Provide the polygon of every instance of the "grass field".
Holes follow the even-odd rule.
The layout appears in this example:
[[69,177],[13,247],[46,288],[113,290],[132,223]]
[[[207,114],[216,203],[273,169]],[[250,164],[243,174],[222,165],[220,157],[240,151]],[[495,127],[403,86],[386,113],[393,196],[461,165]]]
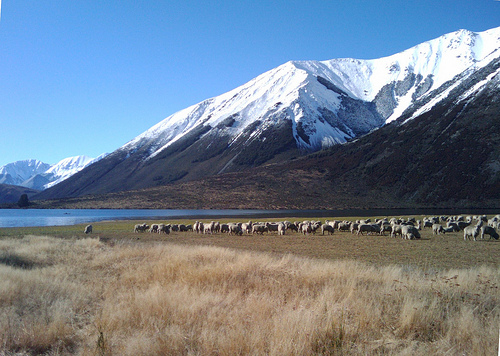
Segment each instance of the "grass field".
[[253,236],[203,235],[176,232],[166,235],[133,233],[134,221],[95,223],[93,236],[83,235],[83,226],[0,229],[0,355],[48,354],[113,355],[369,355],[497,355],[500,321],[500,241],[464,241],[461,233],[434,236],[430,230],[422,231],[422,239],[407,241],[387,236],[360,236],[336,232],[331,236],[294,234]]

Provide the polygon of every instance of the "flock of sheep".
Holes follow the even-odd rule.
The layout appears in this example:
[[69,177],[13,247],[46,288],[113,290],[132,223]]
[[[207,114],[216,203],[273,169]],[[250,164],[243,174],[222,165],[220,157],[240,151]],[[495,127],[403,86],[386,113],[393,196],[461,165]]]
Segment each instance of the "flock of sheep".
[[[168,234],[172,231],[177,232],[193,231],[201,234],[225,233],[237,235],[250,234],[260,234],[276,232],[280,235],[285,235],[286,231],[293,231],[305,234],[313,234],[321,230],[321,234],[333,234],[335,230],[342,231],[349,231],[354,234],[378,234],[383,235],[387,232],[393,237],[399,236],[404,239],[419,239],[421,236],[419,231],[425,228],[431,228],[434,234],[464,231],[464,240],[476,239],[479,235],[483,240],[485,235],[489,235],[490,239],[499,239],[499,235],[496,230],[500,227],[500,214],[490,219],[485,216],[452,216],[426,217],[421,220],[417,220],[413,218],[391,218],[377,219],[372,223],[371,219],[352,221],[331,221],[327,220],[323,223],[316,221],[291,222],[287,221],[279,222],[264,222],[254,223],[250,221],[246,223],[222,223],[213,221],[209,223],[205,223],[197,221],[192,225],[178,224],[155,224],[149,225],[145,223],[135,225],[134,232],[138,233],[147,232]],[[92,228],[90,224],[90,233]]]

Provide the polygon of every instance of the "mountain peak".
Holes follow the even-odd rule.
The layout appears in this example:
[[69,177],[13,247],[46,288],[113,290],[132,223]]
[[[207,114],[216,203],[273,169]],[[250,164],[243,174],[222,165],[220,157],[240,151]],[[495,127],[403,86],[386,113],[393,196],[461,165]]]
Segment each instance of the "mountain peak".
[[45,163],[35,159],[28,159],[14,162],[0,167],[0,183],[14,185],[20,185],[24,181],[28,179],[32,176],[43,172],[50,168],[50,164]]
[[66,179],[72,175],[78,172],[87,166],[103,158],[107,154],[104,154],[94,159],[84,155],[71,157],[66,158],[53,165],[48,164],[34,159],[23,160],[10,163],[4,166],[0,167],[0,184],[16,185],[38,190],[42,190],[52,186]]
[[[429,110],[465,81],[479,80],[473,75],[500,55],[500,28],[478,33],[462,30],[447,34],[387,57],[367,60],[348,58],[333,59],[324,61],[289,61],[260,75],[237,88],[174,113],[118,149],[97,165],[92,165],[86,178],[81,174],[67,182],[66,194],[81,194],[70,187],[78,181],[85,194],[144,188],[184,180],[193,180],[216,174],[241,171],[247,168],[292,158],[355,139],[402,117],[410,118],[413,113]],[[62,189],[52,197],[64,194]]]
[[50,173],[59,174],[63,172],[69,172],[79,167],[83,167],[90,163],[94,159],[84,155],[79,156],[75,156],[66,158],[51,166],[45,173]]
[[[144,160],[151,159],[189,135],[205,135],[209,132],[232,137],[231,141],[237,140],[251,126],[255,132],[247,140],[258,137],[265,127],[276,124],[284,119],[291,121],[292,133],[298,148],[312,151],[337,143],[341,143],[396,119],[417,99],[441,86],[459,74],[474,67],[481,61],[500,48],[500,28],[478,33],[466,30],[459,30],[423,43],[391,56],[369,60],[345,58],[322,61],[289,61],[260,75],[241,86],[219,96],[207,100],[171,115],[122,147],[120,151],[135,152],[146,146],[141,152]],[[354,106],[357,114],[346,117],[343,112]]]

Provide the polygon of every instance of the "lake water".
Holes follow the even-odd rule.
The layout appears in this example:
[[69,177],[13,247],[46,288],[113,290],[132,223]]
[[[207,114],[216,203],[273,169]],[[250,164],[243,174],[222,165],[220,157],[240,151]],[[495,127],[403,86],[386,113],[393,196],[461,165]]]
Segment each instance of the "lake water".
[[484,209],[480,211],[441,209],[375,209],[367,210],[363,209],[337,210],[279,210],[231,209],[219,210],[215,209],[205,210],[181,210],[165,209],[161,210],[135,209],[0,209],[0,228],[13,227],[48,226],[82,224],[108,220],[147,219],[167,220],[183,218],[200,219],[236,217],[252,219],[260,218],[297,217],[331,217],[354,216],[363,216],[367,217],[378,216],[423,215],[434,215],[483,214],[498,214],[499,210]]
[[132,209],[0,209],[0,227],[18,227],[41,226],[71,225],[110,220],[143,219],[158,219],[169,220],[167,219],[190,217],[195,218],[206,218],[223,216],[234,217],[273,215],[274,211],[260,210],[177,210],[164,209],[166,210]]

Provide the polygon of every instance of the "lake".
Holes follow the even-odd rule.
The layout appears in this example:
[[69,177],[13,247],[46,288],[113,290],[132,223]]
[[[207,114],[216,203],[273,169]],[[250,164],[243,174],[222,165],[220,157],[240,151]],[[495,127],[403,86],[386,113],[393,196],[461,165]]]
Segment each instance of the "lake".
[[301,217],[335,217],[358,216],[370,217],[377,216],[424,215],[440,215],[477,214],[497,214],[499,209],[464,210],[460,211],[456,209],[361,209],[335,210],[287,210],[225,209],[190,210],[156,209],[0,209],[0,228],[15,227],[72,225],[89,223],[108,220],[124,220],[137,219],[152,220],[150,219],[164,220],[186,218],[194,219],[227,218],[243,218],[254,219],[258,218]]
[[74,225],[109,220],[146,219],[160,219],[165,220],[177,218],[200,218],[221,217],[270,216],[279,211],[255,210],[177,210],[163,209],[165,210],[133,209],[0,209],[0,227],[18,227],[41,226]]

